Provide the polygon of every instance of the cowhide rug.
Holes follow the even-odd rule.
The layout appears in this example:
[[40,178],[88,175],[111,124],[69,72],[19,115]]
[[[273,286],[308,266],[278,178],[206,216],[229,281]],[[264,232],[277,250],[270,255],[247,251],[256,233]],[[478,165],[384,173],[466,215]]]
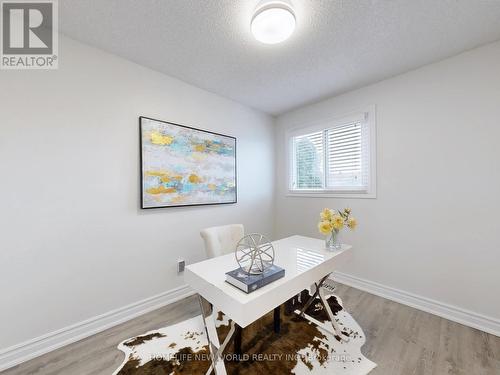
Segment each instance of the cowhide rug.
[[[293,310],[299,309],[310,293],[303,291],[299,297],[282,306],[281,330],[279,334],[273,332],[273,312],[269,313],[243,330],[242,341],[243,356],[237,361],[233,352],[233,343],[228,344],[224,354],[225,362],[228,375],[285,374],[337,374],[360,375],[369,373],[377,365],[362,355],[360,350],[365,341],[364,333],[349,313],[342,308],[340,299],[333,294],[328,297],[328,302],[341,328],[349,337],[348,342],[339,342],[334,336],[330,325],[326,326],[327,315],[320,303],[313,303],[306,312],[310,320],[298,316]],[[117,347],[127,355],[120,368],[115,371],[113,375],[154,375],[181,374],[204,375],[210,366],[210,354],[202,319],[200,315],[175,324],[126,340]],[[229,330],[229,321],[223,313],[219,312],[216,319],[217,331],[221,343]]]

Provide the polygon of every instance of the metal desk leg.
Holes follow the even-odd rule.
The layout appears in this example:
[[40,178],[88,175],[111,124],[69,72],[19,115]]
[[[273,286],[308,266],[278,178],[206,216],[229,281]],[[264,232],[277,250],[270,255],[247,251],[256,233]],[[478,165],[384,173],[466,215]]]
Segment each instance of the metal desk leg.
[[307,309],[315,299],[318,294],[321,287],[324,282],[328,277],[330,275],[328,275],[323,278],[317,283],[314,284],[315,288],[315,292],[313,294],[305,304],[301,310],[300,313],[301,316],[304,316],[304,314]]
[[211,374],[213,368],[216,375],[227,375],[224,362],[222,356],[224,350],[235,331],[235,323],[231,320],[230,329],[222,344],[220,344],[216,330],[215,319],[216,319],[215,315],[216,313],[210,303],[203,298],[202,296],[198,295],[202,316],[212,358],[212,364],[207,371],[206,375]]
[[326,311],[335,333],[335,338],[339,341],[347,341],[346,337],[349,337],[343,333],[342,330],[335,319],[335,318],[327,301],[322,290],[320,290],[318,294],[323,306]]
[[315,300],[316,296],[319,296],[320,301],[324,308],[332,325],[334,331],[335,337],[338,341],[348,341],[348,336],[342,332],[342,330],[338,324],[325,297],[321,288],[323,284],[327,279],[331,275],[326,275],[328,276],[323,277],[319,282],[314,284],[315,287],[315,291],[311,297],[300,311],[300,316],[304,317],[305,312],[310,305]]

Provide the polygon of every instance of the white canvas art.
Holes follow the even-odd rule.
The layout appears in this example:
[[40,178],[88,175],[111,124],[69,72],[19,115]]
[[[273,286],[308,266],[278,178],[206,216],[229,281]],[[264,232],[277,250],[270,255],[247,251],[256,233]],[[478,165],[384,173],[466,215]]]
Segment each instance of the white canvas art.
[[229,203],[235,203],[237,199],[236,182],[236,138],[193,128],[143,117],[140,119],[141,137],[141,158],[142,208],[153,208],[179,206]]

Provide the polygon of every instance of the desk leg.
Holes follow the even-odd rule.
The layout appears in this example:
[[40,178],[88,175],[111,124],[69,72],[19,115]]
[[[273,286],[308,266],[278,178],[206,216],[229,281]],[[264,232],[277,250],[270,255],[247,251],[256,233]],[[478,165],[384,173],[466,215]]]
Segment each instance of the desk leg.
[[281,321],[281,315],[280,317],[281,311],[281,306],[279,306],[274,309],[274,332],[276,333],[280,333]]
[[343,334],[342,330],[335,319],[327,300],[326,299],[322,290],[319,290],[318,294],[323,306],[326,311],[335,333],[335,338],[339,341],[347,341],[345,337],[347,336]]
[[324,282],[325,282],[329,275],[323,277],[320,281],[314,284],[315,291],[309,300],[305,304],[301,310],[300,313],[301,316],[304,316],[305,312],[317,296],[318,296],[325,310],[332,325],[334,331],[335,337],[338,341],[348,341],[348,336],[343,333],[342,330],[338,324],[325,297],[321,288]]
[[210,351],[212,358],[212,364],[207,371],[206,375],[211,374],[213,368],[216,375],[227,375],[224,362],[221,357],[226,346],[231,339],[232,336],[235,331],[235,323],[231,321],[230,329],[223,343],[220,344],[217,333],[215,323],[216,315],[215,317],[216,312],[209,302],[205,300],[202,296],[198,295],[201,311]]

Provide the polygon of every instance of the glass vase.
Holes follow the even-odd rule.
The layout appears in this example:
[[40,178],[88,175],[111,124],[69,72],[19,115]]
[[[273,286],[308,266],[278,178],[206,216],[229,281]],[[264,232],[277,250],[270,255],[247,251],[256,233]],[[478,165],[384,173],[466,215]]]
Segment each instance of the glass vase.
[[335,230],[331,232],[331,233],[326,239],[325,243],[326,247],[327,250],[334,251],[339,250],[341,249],[341,245],[339,241],[339,232]]

